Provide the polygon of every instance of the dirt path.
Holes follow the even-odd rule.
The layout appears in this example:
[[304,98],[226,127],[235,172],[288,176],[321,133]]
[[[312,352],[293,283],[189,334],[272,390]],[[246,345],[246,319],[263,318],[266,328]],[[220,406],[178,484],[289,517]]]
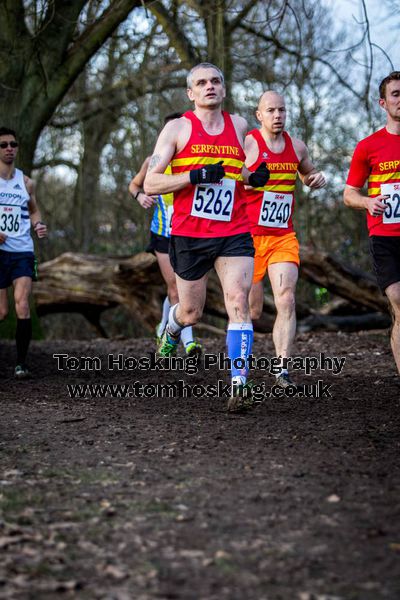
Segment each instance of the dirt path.
[[[31,381],[15,382],[12,377],[13,343],[0,341],[1,436],[0,457],[0,598],[98,598],[110,600],[186,599],[201,600],[354,600],[398,599],[400,595],[400,484],[399,465],[400,383],[395,374],[386,334],[342,335],[333,334],[299,335],[296,350],[300,357],[325,355],[347,358],[341,374],[317,370],[308,378],[300,371],[293,373],[298,382],[323,380],[333,397],[268,399],[247,415],[227,415],[223,398],[69,398],[67,384],[92,383],[174,383],[180,379],[191,385],[216,382],[223,375],[215,368],[192,375],[178,371],[149,372],[108,370],[108,356],[147,357],[153,348],[150,340],[32,343],[30,363],[36,377]],[[100,359],[101,369],[90,371],[58,370],[53,354]],[[255,343],[255,356],[273,354],[270,340]],[[208,353],[223,351],[223,341],[204,340]],[[272,385],[273,377],[260,370],[254,372],[254,380]]]

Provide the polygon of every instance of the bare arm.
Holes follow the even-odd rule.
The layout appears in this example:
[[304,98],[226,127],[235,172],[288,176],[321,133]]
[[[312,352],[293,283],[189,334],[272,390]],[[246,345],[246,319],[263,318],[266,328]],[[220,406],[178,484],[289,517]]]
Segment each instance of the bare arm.
[[[245,164],[242,170],[242,174],[244,182],[248,185],[248,179],[251,173],[248,168],[253,165],[256,161],[258,157],[258,146],[253,136],[251,135],[245,137],[244,142],[244,149],[246,157],[245,160]],[[251,189],[251,186],[246,186],[245,190],[246,189]]]
[[190,179],[189,172],[176,175],[165,174],[164,172],[177,150],[178,144],[180,140],[180,136],[185,135],[185,128],[187,130],[186,119],[180,118],[167,123],[160,134],[150,161],[144,183],[144,189],[146,194],[163,194],[180,190],[190,183]]
[[246,157],[245,162],[246,167],[252,166],[256,161],[258,157],[258,146],[256,141],[252,135],[245,136],[244,149]]
[[37,203],[36,196],[35,185],[33,181],[29,178],[25,176],[24,181],[28,192],[30,196],[30,199],[28,203],[28,207],[30,215],[31,224],[39,239],[47,236],[47,227],[41,220],[41,214]]
[[383,201],[386,197],[385,195],[381,195],[371,198],[362,194],[361,189],[346,184],[343,196],[343,198],[345,205],[355,209],[362,210],[367,209],[371,216],[378,216],[384,213],[386,206]]
[[248,162],[247,157],[247,150],[249,142],[247,141],[249,138],[245,136],[246,132],[248,128],[247,121],[242,117],[235,114],[231,115],[232,119],[238,139],[244,148],[246,159],[245,164],[242,169],[242,175],[244,183],[246,184],[248,183],[248,179],[251,173],[247,167],[256,161],[256,156],[252,162]]
[[129,191],[131,195],[134,195],[143,188],[143,185],[147,171],[150,160],[150,157],[147,157],[144,161],[138,173],[134,177],[131,181],[129,185]]
[[150,157],[147,157],[143,163],[139,171],[131,181],[129,185],[129,192],[138,202],[143,208],[147,209],[157,203],[157,197],[149,196],[143,192],[143,185],[147,171],[150,160]]
[[301,141],[296,139],[292,139],[293,145],[300,162],[298,168],[299,175],[302,183],[313,189],[318,189],[324,187],[326,184],[326,180],[324,174],[316,169],[309,157],[307,146]]

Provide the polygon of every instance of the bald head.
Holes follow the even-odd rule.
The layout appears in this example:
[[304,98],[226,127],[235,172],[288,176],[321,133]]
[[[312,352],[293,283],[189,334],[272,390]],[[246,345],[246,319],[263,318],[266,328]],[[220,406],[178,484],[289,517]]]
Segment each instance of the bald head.
[[261,110],[264,105],[275,105],[277,104],[285,106],[285,101],[283,97],[283,96],[272,90],[266,90],[261,96],[258,103],[258,110]]
[[284,97],[272,90],[268,90],[263,93],[259,100],[256,116],[261,124],[261,128],[266,135],[279,136],[282,132],[284,128],[286,119],[286,112]]

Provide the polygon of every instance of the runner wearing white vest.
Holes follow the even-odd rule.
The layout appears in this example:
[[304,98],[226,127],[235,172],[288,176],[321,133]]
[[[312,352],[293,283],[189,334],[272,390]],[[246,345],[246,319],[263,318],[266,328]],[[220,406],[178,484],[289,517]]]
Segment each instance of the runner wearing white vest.
[[32,328],[30,315],[29,298],[32,287],[32,281],[35,277],[35,261],[33,243],[31,235],[31,225],[39,238],[45,237],[47,233],[47,227],[41,220],[41,215],[35,198],[34,182],[20,170],[15,168],[15,161],[18,149],[18,144],[15,131],[4,127],[0,127],[0,322],[7,316],[8,310],[7,287],[13,286],[16,315],[17,317],[16,340],[17,354],[15,372],[15,378],[22,379],[28,377],[29,373],[26,363],[26,358],[32,334]]

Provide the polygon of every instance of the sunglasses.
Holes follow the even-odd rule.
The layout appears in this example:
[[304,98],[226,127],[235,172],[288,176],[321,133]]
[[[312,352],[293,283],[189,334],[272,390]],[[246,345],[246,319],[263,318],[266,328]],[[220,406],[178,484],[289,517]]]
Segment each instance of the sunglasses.
[[17,148],[19,144],[15,141],[10,141],[12,142],[0,142],[0,147],[1,149],[5,149],[9,146],[12,148]]

